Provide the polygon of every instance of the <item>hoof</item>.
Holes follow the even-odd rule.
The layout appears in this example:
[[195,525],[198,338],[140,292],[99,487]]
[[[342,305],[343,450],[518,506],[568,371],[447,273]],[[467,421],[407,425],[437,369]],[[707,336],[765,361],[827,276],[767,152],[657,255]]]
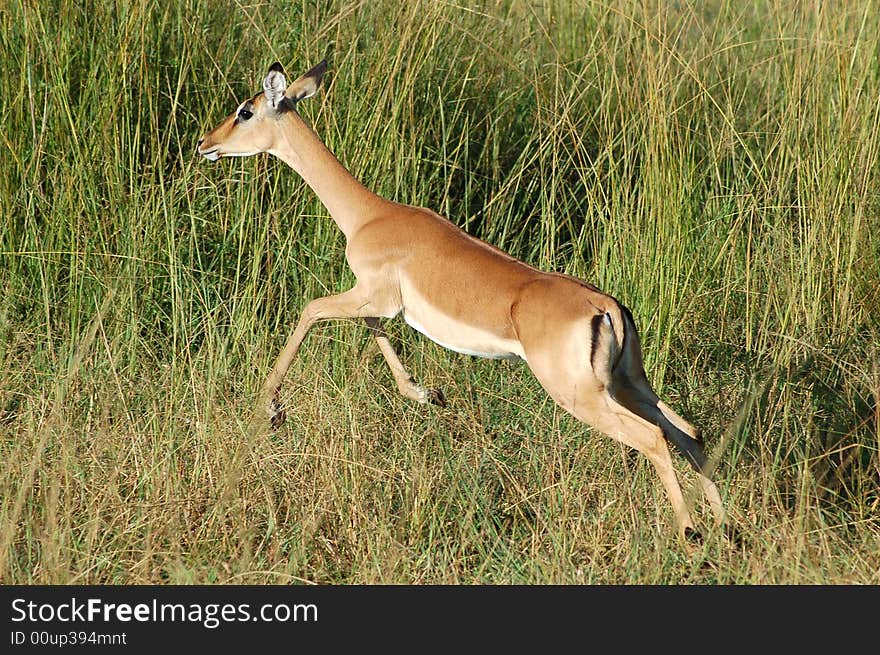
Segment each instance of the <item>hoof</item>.
[[277,399],[272,399],[269,404],[267,413],[272,428],[276,430],[282,426],[286,419],[286,415]]
[[443,393],[441,389],[437,388],[432,388],[427,390],[427,399],[429,403],[445,408],[447,406],[447,402]]
[[683,535],[685,539],[689,544],[700,545],[704,542],[701,533],[689,527],[685,527]]

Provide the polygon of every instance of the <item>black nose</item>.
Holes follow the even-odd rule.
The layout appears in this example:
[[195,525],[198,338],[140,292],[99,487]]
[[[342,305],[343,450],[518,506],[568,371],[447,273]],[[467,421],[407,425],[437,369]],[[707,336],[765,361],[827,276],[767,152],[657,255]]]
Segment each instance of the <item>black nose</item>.
[[197,145],[197,146],[201,146],[204,140],[203,136],[202,138],[199,138]]

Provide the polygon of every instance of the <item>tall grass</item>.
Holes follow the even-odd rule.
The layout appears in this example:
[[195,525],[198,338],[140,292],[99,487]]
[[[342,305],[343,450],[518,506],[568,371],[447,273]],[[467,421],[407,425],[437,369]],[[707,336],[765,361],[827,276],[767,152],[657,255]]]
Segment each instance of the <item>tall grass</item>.
[[[390,3],[14,0],[0,10],[0,226],[0,581],[26,583],[331,582],[880,583],[880,365],[880,172],[880,13],[875,2],[596,2]],[[195,140],[258,88],[267,65],[278,58],[295,75],[331,52],[331,68],[322,93],[301,109],[334,153],[366,184],[389,198],[433,207],[466,229],[535,265],[590,279],[632,308],[640,328],[649,374],[667,401],[704,429],[724,498],[746,541],[736,547],[712,532],[705,508],[697,506],[707,543],[691,553],[674,538],[671,508],[649,463],[559,411],[523,366],[477,360],[442,350],[394,321],[388,327],[403,359],[422,383],[445,388],[449,408],[424,408],[403,400],[361,324],[329,324],[313,330],[285,385],[286,426],[264,439],[248,440],[245,427],[261,380],[306,300],[351,286],[341,235],[311,192],[291,170],[265,157],[209,165],[194,154]],[[679,468],[693,502],[695,480]]]

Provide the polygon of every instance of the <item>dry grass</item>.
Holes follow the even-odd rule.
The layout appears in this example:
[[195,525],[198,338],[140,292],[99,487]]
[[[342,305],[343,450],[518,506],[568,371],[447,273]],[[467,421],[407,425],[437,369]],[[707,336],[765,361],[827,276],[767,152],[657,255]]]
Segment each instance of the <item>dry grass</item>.
[[[470,9],[446,3],[380,3],[91,2],[54,1],[1,8],[0,264],[0,581],[21,583],[878,583],[880,566],[880,344],[878,153],[880,149],[880,17],[873,3],[730,2],[497,2]],[[305,300],[350,285],[341,236],[313,195],[288,168],[264,158],[208,166],[194,156],[195,139],[255,89],[271,60],[299,72],[334,44],[327,88],[302,111],[356,175],[388,197],[434,207],[474,233],[545,269],[564,270],[598,283],[633,309],[641,330],[649,373],[666,400],[702,427],[719,460],[718,484],[747,543],[739,549],[708,530],[708,512],[697,507],[707,543],[690,553],[674,537],[671,509],[651,465],[560,412],[523,366],[476,360],[442,350],[396,322],[388,328],[417,379],[446,390],[448,409],[426,408],[402,400],[363,326],[339,323],[315,329],[285,385],[286,427],[252,439],[245,429],[261,379]],[[693,478],[681,467],[687,492],[697,501]]]

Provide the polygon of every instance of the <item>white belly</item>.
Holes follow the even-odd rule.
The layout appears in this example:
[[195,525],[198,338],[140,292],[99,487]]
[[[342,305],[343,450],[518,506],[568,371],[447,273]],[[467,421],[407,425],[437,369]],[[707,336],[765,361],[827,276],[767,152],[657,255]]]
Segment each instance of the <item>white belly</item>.
[[503,339],[484,331],[446,317],[439,319],[437,314],[433,314],[433,326],[429,328],[420,321],[412,312],[404,308],[402,315],[407,324],[442,347],[467,355],[493,359],[525,359],[519,342]]

